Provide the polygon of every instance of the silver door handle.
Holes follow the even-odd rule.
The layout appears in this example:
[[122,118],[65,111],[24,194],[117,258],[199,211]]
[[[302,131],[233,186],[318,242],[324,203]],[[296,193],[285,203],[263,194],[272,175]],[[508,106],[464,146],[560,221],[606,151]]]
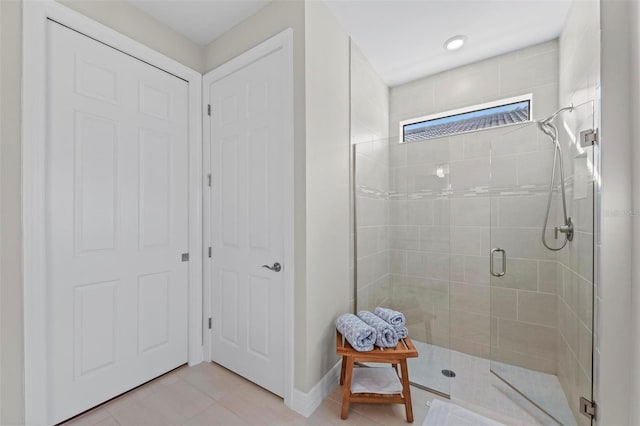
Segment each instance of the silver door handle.
[[266,268],[271,270],[275,272],[280,272],[282,268],[280,263],[277,262],[273,264],[273,266],[266,265],[262,265],[263,268]]
[[[491,275],[497,277],[501,277],[505,275],[506,273],[506,251],[503,249],[499,248],[495,248],[491,250],[490,259],[490,271]],[[497,274],[494,270],[494,254],[499,252],[502,253],[502,272],[498,273]]]

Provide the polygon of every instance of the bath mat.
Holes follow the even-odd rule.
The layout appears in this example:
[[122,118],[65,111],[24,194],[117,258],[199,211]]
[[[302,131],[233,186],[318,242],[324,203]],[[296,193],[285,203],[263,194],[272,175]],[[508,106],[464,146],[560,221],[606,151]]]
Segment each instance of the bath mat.
[[431,402],[431,406],[423,423],[423,426],[505,426],[505,425],[468,410],[452,403],[448,403],[435,399]]

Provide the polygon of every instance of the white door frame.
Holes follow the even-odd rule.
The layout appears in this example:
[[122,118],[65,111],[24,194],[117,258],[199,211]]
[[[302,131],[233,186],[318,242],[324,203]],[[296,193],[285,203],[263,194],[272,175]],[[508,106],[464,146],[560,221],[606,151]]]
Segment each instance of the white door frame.
[[35,425],[50,424],[48,387],[47,324],[47,272],[45,212],[46,116],[47,68],[47,19],[53,20],[187,81],[189,90],[189,271],[188,365],[193,365],[203,361],[202,268],[202,132],[201,100],[202,86],[201,74],[154,50],[52,0],[30,1],[23,2],[22,171],[23,194],[22,199],[23,241],[24,319],[25,424]]
[[[294,211],[294,179],[293,160],[294,138],[293,87],[293,30],[288,28],[203,76],[203,123],[208,124],[203,126],[203,166],[206,174],[211,174],[211,130],[209,118],[207,114],[207,106],[210,102],[209,88],[211,84],[273,52],[281,49],[287,61],[285,105],[286,122],[283,145],[284,180],[283,193],[284,210],[283,225],[284,254],[283,263],[287,267],[283,268],[284,294],[284,367],[284,403],[291,408],[293,402],[294,376]],[[211,234],[211,191],[204,191],[204,217],[203,242],[206,247],[212,247]],[[212,317],[211,296],[211,259],[206,257],[203,275],[204,283],[205,317]],[[211,330],[205,334],[205,359],[211,362]]]

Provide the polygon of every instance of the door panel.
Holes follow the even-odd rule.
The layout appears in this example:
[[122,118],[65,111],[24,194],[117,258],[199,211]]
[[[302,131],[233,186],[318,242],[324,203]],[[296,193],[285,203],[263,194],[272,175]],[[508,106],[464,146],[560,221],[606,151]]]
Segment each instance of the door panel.
[[284,289],[283,273],[265,268],[283,260],[283,143],[286,121],[285,77],[287,64],[282,50],[276,50],[211,84],[208,88],[212,110],[211,127],[211,159],[213,180],[212,189],[211,223],[213,247],[212,275],[212,359],[252,381],[281,396],[284,392]]
[[[561,113],[553,122],[558,130],[558,138],[562,153],[565,182],[567,213],[574,226],[573,240],[565,243],[564,234],[553,229],[565,223],[560,183],[561,171],[559,155],[555,165],[555,179],[545,235],[546,244],[554,250],[544,247],[542,233],[549,198],[549,187],[554,166],[554,142],[533,123],[517,126],[504,132],[492,141],[491,160],[491,212],[490,245],[493,249],[491,256],[491,371],[550,416],[563,425],[586,425],[592,422],[579,411],[580,396],[592,400],[593,306],[593,290],[594,226],[593,222],[595,171],[594,146],[582,147],[578,137],[581,131],[594,128],[594,103],[590,102]],[[521,145],[538,148],[521,152],[504,154],[505,148]],[[510,172],[505,172],[507,164],[516,162],[517,167]],[[515,302],[508,302],[507,295]]]
[[188,249],[188,86],[184,81],[52,21],[48,25],[48,69],[47,212],[48,299],[49,349],[49,377],[51,401],[51,420],[57,423],[122,393],[182,364],[187,361],[187,303],[188,269],[179,256]]

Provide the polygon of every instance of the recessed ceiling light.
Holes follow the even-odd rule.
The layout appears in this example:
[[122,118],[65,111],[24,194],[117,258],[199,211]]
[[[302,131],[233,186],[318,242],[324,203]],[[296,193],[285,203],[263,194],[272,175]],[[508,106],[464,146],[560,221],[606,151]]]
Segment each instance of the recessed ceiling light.
[[450,51],[456,50],[462,47],[466,41],[466,36],[461,35],[457,35],[455,36],[450,38],[444,43],[444,47],[448,50],[452,50]]

